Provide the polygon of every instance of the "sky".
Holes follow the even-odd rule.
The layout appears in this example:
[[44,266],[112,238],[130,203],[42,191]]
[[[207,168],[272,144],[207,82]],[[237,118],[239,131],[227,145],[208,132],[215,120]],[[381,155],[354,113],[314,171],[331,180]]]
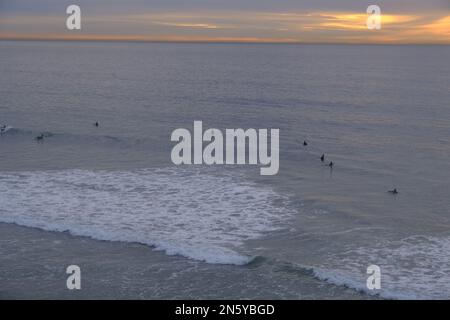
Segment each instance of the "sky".
[[[330,43],[431,44],[450,44],[450,0],[380,0],[374,1],[352,0],[177,0],[5,0],[0,0],[0,39],[94,40],[151,41],[207,41],[230,42]],[[81,7],[81,30],[67,30],[66,25],[66,8],[73,4]],[[378,5],[381,9],[381,30],[368,30],[366,23],[368,16],[366,10],[369,5]]]

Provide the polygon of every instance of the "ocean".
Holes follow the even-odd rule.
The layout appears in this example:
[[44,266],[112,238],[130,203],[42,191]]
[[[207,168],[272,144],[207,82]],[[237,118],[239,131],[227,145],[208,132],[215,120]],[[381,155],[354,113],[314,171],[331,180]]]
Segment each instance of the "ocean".
[[[78,297],[168,299],[331,299],[450,299],[450,46],[316,45],[195,43],[70,42],[0,41],[0,125],[7,125],[0,137],[0,230],[0,297],[39,298],[68,297],[67,289],[53,283],[56,274],[65,280],[63,253],[70,249],[70,262],[86,265],[82,276],[90,280]],[[178,128],[192,129],[195,120],[202,121],[204,128],[276,128],[280,130],[280,165],[278,175],[261,176],[257,165],[174,165],[171,160],[171,133]],[[366,285],[369,265],[379,265],[381,272],[381,289],[369,290]],[[394,188],[400,192],[396,195],[386,192]],[[43,133],[43,141],[34,139]]]

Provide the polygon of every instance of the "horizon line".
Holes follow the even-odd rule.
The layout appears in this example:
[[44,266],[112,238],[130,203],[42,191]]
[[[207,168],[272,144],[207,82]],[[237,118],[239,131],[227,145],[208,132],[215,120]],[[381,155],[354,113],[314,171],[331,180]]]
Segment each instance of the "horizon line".
[[357,42],[335,42],[331,41],[327,42],[322,41],[313,42],[315,41],[290,41],[254,40],[250,41],[245,39],[241,40],[237,39],[224,40],[202,39],[127,39],[123,38],[116,39],[100,38],[96,39],[88,38],[57,38],[35,37],[0,37],[0,41],[44,42],[111,42],[116,43],[120,42],[129,43],[181,43],[204,44],[265,44],[296,45],[359,45],[402,46],[449,46],[450,43],[418,42]]

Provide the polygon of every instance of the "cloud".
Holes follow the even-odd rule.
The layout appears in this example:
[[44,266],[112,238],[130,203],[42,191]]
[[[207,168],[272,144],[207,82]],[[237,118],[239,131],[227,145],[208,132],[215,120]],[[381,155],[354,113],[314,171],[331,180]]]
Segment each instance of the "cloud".
[[[367,31],[366,23],[368,16],[367,14],[342,12],[332,13],[334,12],[328,12],[326,13],[315,13],[310,15],[311,19],[307,22],[303,24],[300,24],[300,28],[304,28],[310,30],[332,30],[355,31]],[[381,23],[384,28],[390,28],[393,26],[400,26],[419,20],[420,16],[404,15],[395,15],[383,14],[381,17]]]
[[215,29],[224,28],[217,25],[204,23],[184,23],[180,22],[176,23],[172,22],[159,22],[157,21],[152,23],[161,25],[182,28],[191,28],[210,29]]
[[359,43],[433,43],[450,44],[450,16],[444,16],[438,11],[430,10],[423,12],[395,13],[382,9],[382,30],[368,30],[366,24],[367,15],[364,7],[360,11],[310,10],[288,11],[214,10],[150,10],[138,12],[130,12],[100,13],[82,9],[82,30],[74,33],[65,29],[65,14],[58,15],[42,14],[29,15],[16,13],[3,16],[0,20],[0,39],[25,38],[40,39],[70,39],[142,41],[227,41],[260,42]]
[[418,26],[418,31],[427,32],[443,36],[450,37],[450,15],[445,17],[444,17],[431,22],[431,23],[426,24]]

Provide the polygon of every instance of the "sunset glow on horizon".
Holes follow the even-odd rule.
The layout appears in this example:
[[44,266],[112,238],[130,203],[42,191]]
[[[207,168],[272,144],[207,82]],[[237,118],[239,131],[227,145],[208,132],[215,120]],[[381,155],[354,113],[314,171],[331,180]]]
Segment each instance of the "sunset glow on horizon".
[[60,13],[28,10],[23,7],[14,11],[8,7],[0,13],[0,40],[79,40],[102,41],[177,41],[200,42],[250,42],[273,43],[343,43],[353,44],[357,43],[380,44],[450,44],[450,12],[436,8],[430,5],[429,10],[390,11],[382,9],[381,21],[382,25],[381,30],[367,30],[366,21],[368,16],[363,6],[358,6],[361,11],[349,10],[328,10],[322,6],[316,10],[268,11],[234,10],[227,9],[183,10],[167,9],[149,10],[150,4],[140,11],[120,10],[113,10],[103,13],[88,4],[82,6],[82,30],[69,32],[65,27],[66,14],[62,5],[58,6]]

